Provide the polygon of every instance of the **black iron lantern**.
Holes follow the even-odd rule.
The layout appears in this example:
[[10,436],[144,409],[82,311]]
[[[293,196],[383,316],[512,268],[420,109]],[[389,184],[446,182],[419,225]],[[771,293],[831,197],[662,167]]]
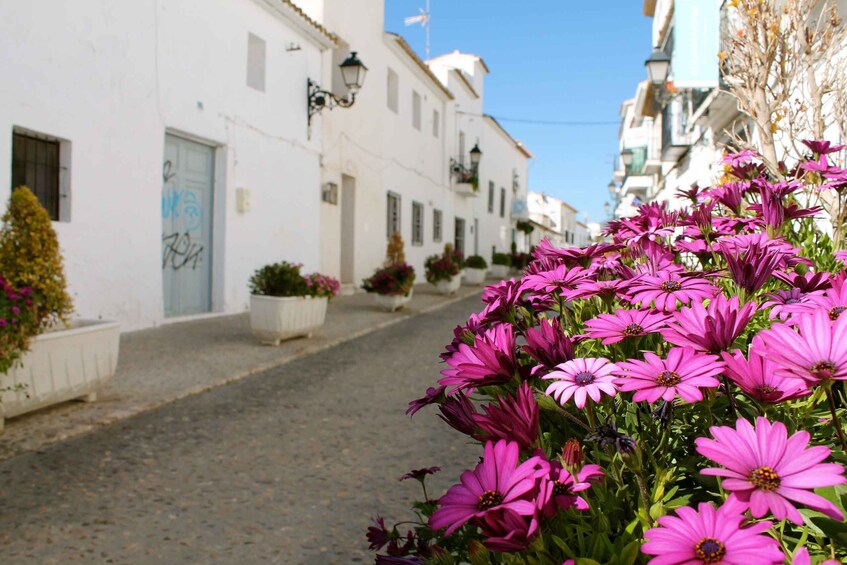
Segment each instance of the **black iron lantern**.
[[648,74],[648,79],[653,86],[662,86],[667,80],[671,63],[671,57],[661,49],[655,48],[650,56],[645,62]]
[[357,52],[354,51],[339,65],[343,80],[350,92],[355,93],[363,86],[364,80],[368,69],[357,56]]
[[479,148],[477,142],[470,151],[470,162],[473,167],[477,167],[481,161],[482,152]]
[[339,97],[332,93],[321,89],[319,85],[308,78],[307,83],[308,121],[309,125],[312,116],[320,112],[325,108],[332,109],[336,106],[347,108],[354,104],[356,95],[363,85],[365,76],[367,72],[367,68],[357,56],[357,52],[353,51],[339,66],[343,80],[350,93],[344,97]]
[[629,166],[632,164],[634,155],[632,149],[624,149],[621,153],[621,157],[622,161],[625,166]]

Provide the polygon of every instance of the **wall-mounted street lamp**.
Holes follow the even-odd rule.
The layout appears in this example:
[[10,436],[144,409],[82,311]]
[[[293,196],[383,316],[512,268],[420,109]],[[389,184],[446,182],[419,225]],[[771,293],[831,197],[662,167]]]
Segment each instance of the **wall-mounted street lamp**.
[[617,193],[617,188],[618,188],[614,181],[610,181],[610,182],[607,186],[608,191],[610,195],[614,197]]
[[645,65],[650,83],[655,87],[663,86],[666,82],[669,74],[671,58],[667,53],[657,47],[653,51],[650,57],[645,61]]
[[627,168],[631,165],[633,161],[634,155],[633,151],[630,149],[624,149],[621,153],[622,162]]
[[450,170],[452,174],[456,176],[459,182],[470,182],[472,179],[477,177],[479,164],[481,160],[482,152],[476,143],[469,153],[470,157],[470,168],[465,167],[461,162],[451,158],[450,163]]
[[353,51],[339,66],[343,81],[348,90],[348,96],[341,98],[330,92],[321,89],[319,85],[309,79],[307,80],[308,122],[310,126],[312,116],[320,112],[325,108],[332,109],[336,106],[347,108],[354,104],[356,95],[362,86],[368,69],[357,56],[357,52]]

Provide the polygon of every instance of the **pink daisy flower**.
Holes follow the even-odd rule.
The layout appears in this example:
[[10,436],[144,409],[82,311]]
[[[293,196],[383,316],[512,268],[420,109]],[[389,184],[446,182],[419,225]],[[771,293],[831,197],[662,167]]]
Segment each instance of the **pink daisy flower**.
[[602,344],[607,345],[619,342],[626,338],[637,337],[658,331],[665,326],[670,316],[655,311],[644,310],[619,309],[613,314],[601,314],[585,323],[587,327],[586,335],[591,338],[602,339]]
[[526,275],[522,281],[522,288],[525,290],[530,290],[538,292],[564,294],[566,296],[577,287],[578,283],[585,279],[588,275],[587,271],[580,267],[569,268],[565,265],[561,265],[552,270],[540,272],[536,274]]
[[798,331],[786,324],[775,324],[769,329],[759,333],[766,344],[760,353],[774,362],[780,375],[795,376],[813,384],[828,379],[847,380],[847,316],[840,316],[833,322],[826,311],[821,309],[811,314],[795,316],[791,318]]
[[847,251],[841,251],[835,253],[834,256],[836,259],[847,265]]
[[458,350],[445,360],[451,368],[440,372],[445,376],[438,381],[440,385],[456,387],[449,393],[465,389],[471,391],[477,387],[508,382],[513,378],[517,368],[515,338],[513,326],[506,324],[499,324],[475,337],[474,346],[463,343],[458,344]]
[[726,365],[724,374],[739,386],[745,393],[762,402],[776,403],[808,395],[811,391],[802,379],[790,376],[778,375],[776,371],[776,365],[768,359],[758,353],[764,347],[761,338],[755,336],[746,359],[740,349],[731,354],[726,352],[722,353],[723,360]]
[[738,418],[735,429],[725,426],[709,428],[714,439],[696,438],[697,452],[723,467],[703,469],[702,474],[725,477],[722,483],[723,488],[734,493],[743,502],[748,504],[752,515],[758,519],[770,513],[778,520],[787,519],[797,524],[804,524],[804,519],[791,502],[796,502],[825,514],[836,520],[843,520],[843,515],[835,505],[810,490],[847,483],[842,465],[820,463],[830,455],[830,449],[824,446],[808,447],[810,436],[808,432],[800,431],[788,437],[786,426],[780,422],[771,423],[765,417],[758,417],[755,428],[746,420]]
[[768,293],[763,296],[770,299],[762,304],[762,309],[770,308],[769,315],[769,320],[778,317],[783,321],[798,313],[811,313],[814,309],[814,304],[810,299],[810,294],[802,292],[799,288],[793,288],[789,290],[778,290],[773,293]]
[[[812,565],[811,559],[810,555],[808,551],[805,547],[800,547],[795,553],[791,565]],[[820,562],[819,565],[841,565],[837,560],[831,560],[827,559]]]
[[583,466],[576,474],[572,474],[557,461],[552,461],[549,479],[553,484],[552,496],[543,510],[543,515],[548,518],[554,515],[560,510],[575,508],[581,511],[589,510],[589,503],[577,494],[590,488],[592,484],[605,475],[600,466],[592,464]]
[[474,413],[472,417],[477,426],[492,439],[505,439],[515,441],[523,448],[529,448],[535,443],[539,430],[539,410],[538,405],[533,395],[533,390],[525,380],[518,388],[514,395],[497,396],[497,404],[493,403],[483,406],[484,414]]
[[821,294],[814,294],[809,296],[809,300],[814,303],[817,307],[822,308],[827,311],[829,318],[834,321],[844,312],[847,311],[847,285],[843,279],[835,278],[832,281],[832,287],[826,290]]
[[603,393],[613,397],[616,393],[613,374],[619,367],[604,358],[577,358],[557,366],[557,370],[545,375],[542,379],[555,381],[547,387],[546,394],[551,395],[563,405],[573,396],[576,406],[580,409],[584,407],[586,402],[586,397],[590,397],[595,403],[599,402]]
[[518,465],[519,447],[517,443],[501,440],[496,443],[486,442],[482,462],[472,471],[465,471],[460,478],[460,483],[453,486],[438,501],[439,507],[430,518],[429,525],[434,530],[446,528],[445,535],[449,536],[462,525],[472,520],[479,525],[483,525],[487,514],[507,511],[518,516],[531,516],[536,513],[537,504],[530,499],[538,481],[550,473],[549,462],[537,455]]
[[738,565],[743,564],[782,565],[784,557],[777,541],[762,533],[771,528],[772,523],[767,521],[755,523],[745,528],[740,527],[745,521],[744,506],[732,496],[717,510],[711,503],[700,503],[696,511],[690,507],[677,508],[675,516],[667,515],[657,519],[659,526],[645,532],[646,541],[641,548],[642,553],[658,556],[649,561],[650,565],[701,564],[715,564]]
[[700,387],[715,388],[719,386],[719,381],[714,377],[723,371],[724,366],[717,356],[699,353],[689,347],[682,348],[674,347],[669,350],[665,360],[651,352],[645,352],[643,361],[635,359],[620,363],[614,374],[623,377],[615,380],[615,384],[621,392],[636,391],[632,399],[637,402],[645,400],[652,403],[661,398],[669,402],[678,395],[687,402],[695,402],[704,399]]
[[694,300],[701,300],[713,297],[717,291],[716,287],[709,281],[700,277],[683,277],[673,272],[661,271],[654,275],[643,275],[633,282],[629,289],[633,303],[641,303],[645,306],[653,304],[660,310],[669,311],[675,310],[678,302],[689,304]]
[[756,303],[751,301],[740,307],[739,297],[728,299],[721,293],[714,297],[707,306],[696,300],[691,307],[684,307],[674,314],[672,321],[661,332],[667,342],[680,346],[689,346],[697,350],[716,354],[731,347],[735,339],[743,332],[756,310]]

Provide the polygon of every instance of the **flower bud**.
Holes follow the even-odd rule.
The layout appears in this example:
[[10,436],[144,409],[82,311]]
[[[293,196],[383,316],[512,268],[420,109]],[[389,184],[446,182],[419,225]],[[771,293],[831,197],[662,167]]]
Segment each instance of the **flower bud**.
[[578,439],[574,438],[570,438],[565,443],[562,453],[562,459],[567,467],[578,470],[583,465],[584,457],[581,445]]

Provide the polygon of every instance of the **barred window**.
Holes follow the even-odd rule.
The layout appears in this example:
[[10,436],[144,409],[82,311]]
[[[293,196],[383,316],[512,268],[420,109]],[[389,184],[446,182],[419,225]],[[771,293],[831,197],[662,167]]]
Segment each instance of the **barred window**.
[[399,195],[395,193],[389,192],[387,195],[387,237],[390,238],[393,233],[397,232],[401,233],[401,200]]
[[442,211],[434,208],[433,213],[433,241],[437,243],[442,241]]
[[60,220],[60,177],[61,173],[60,150],[61,143],[57,140],[52,140],[16,132],[13,136],[12,175],[12,188],[27,186],[35,195],[40,203],[48,212],[52,220],[56,221]]
[[424,208],[423,204],[416,202],[412,202],[412,245],[423,245],[423,224],[424,220],[423,218]]

